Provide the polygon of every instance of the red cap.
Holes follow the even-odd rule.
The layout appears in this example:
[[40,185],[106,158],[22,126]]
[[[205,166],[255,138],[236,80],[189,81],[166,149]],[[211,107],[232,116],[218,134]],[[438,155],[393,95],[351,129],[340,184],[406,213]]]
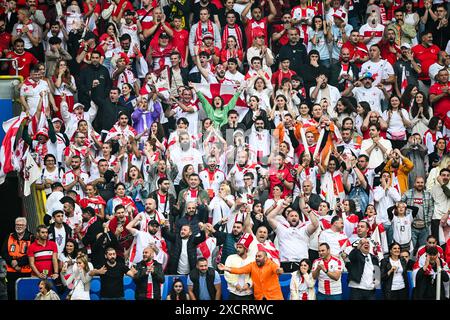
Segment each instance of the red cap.
[[253,30],[253,37],[265,37],[265,34],[263,29],[259,27],[258,27],[254,29]]
[[251,243],[253,242],[254,238],[252,234],[250,233],[244,233],[241,237],[236,244],[237,245],[242,245],[248,250]]

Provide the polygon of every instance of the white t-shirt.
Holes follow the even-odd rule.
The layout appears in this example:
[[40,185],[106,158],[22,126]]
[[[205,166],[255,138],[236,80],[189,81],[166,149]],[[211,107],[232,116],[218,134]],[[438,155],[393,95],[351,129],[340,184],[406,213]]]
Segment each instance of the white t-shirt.
[[327,230],[322,231],[320,235],[319,236],[319,244],[322,243],[326,243],[330,246],[330,250],[331,254],[335,256],[339,256],[341,252],[345,250],[346,247],[351,246],[351,245],[347,237],[344,232],[335,232],[331,229],[327,229]]
[[358,102],[365,101],[369,103],[371,111],[377,111],[380,115],[382,111],[381,106],[381,100],[384,100],[384,95],[382,91],[378,87],[372,86],[372,87],[368,89],[362,86],[358,87],[353,88],[352,93],[353,91],[354,96]]
[[56,243],[58,250],[58,254],[62,253],[64,249],[65,245],[66,233],[64,226],[61,226],[61,228],[57,228],[55,225],[55,239],[52,240]]
[[280,254],[280,262],[298,262],[308,257],[309,236],[306,225],[299,227],[292,227],[285,223],[279,222],[275,230],[277,236]]
[[365,256],[365,263],[363,272],[360,283],[355,283],[357,282],[351,281],[349,283],[349,287],[354,288],[356,288],[364,290],[371,290],[375,289],[375,279],[374,266],[371,259],[370,255]]
[[175,115],[176,120],[177,120],[183,117],[187,119],[189,121],[189,125],[188,130],[189,134],[193,136],[197,136],[198,132],[199,111],[199,107],[196,103],[192,103],[188,106],[193,108],[195,112],[188,112],[184,111],[181,107],[178,106],[175,110],[176,114]]
[[[342,294],[342,288],[341,279],[337,280],[337,281],[332,279],[322,270],[321,270],[318,277],[318,291],[323,294],[328,295],[333,295]],[[329,260],[327,261],[321,258],[315,260],[312,267],[312,271],[316,270],[319,264],[319,263],[324,265],[326,270],[331,272],[342,271],[343,269],[343,265],[341,261],[335,257],[331,256]]]
[[[210,216],[212,219],[212,226],[219,222],[223,218],[228,218],[228,223],[227,221],[225,232],[231,233],[233,226],[234,222],[236,222],[232,218],[232,207],[229,207],[225,202],[225,201],[218,196],[215,196],[209,205],[210,210]],[[234,195],[229,195],[225,197],[230,202],[234,203]]]
[[[392,65],[386,60],[380,59],[377,63],[370,60],[366,61],[361,67],[360,76],[366,72],[371,72],[375,80],[374,80],[372,85],[375,86],[380,83],[382,79],[386,80],[391,76],[395,74]],[[392,85],[385,85],[386,91],[390,92],[392,88]]]
[[184,166],[189,164],[193,165],[195,173],[198,173],[198,165],[203,164],[202,155],[198,150],[191,147],[186,151],[181,150],[181,148],[177,147],[171,151],[171,156],[173,163],[177,165],[178,169],[178,174],[174,181],[174,185],[179,184]]
[[372,33],[376,35],[365,45],[369,48],[371,45],[379,43],[382,39],[385,26],[381,24],[379,24],[374,28],[372,28],[369,24],[365,24],[360,28],[359,33],[364,36],[365,40],[371,37]]
[[157,255],[155,255],[154,260],[162,264],[164,263],[164,253],[161,249],[161,241],[157,239],[148,232],[141,231],[137,231],[132,246],[132,251],[135,250],[135,255],[133,255],[132,260],[130,257],[130,264],[136,264],[143,260],[143,250],[151,244],[155,244],[159,251]]
[[[20,96],[24,97],[29,107],[30,116],[33,116],[36,112],[38,107],[40,96],[40,92],[45,91],[50,92],[49,86],[46,81],[39,80],[38,84],[33,87],[32,85],[28,85],[25,81],[20,89]],[[43,97],[43,104],[44,106],[48,105],[48,96]]]
[[404,217],[399,217],[394,215],[393,220],[392,218],[393,235],[393,239],[398,243],[402,245],[408,244],[411,240],[411,226],[413,219],[411,214],[409,214]]
[[[75,176],[74,172],[71,170],[64,174],[62,179],[62,183],[64,187],[71,184],[71,183],[75,181]],[[72,188],[71,190],[74,190],[80,197],[80,199],[85,198],[85,194],[80,184],[81,183],[76,183]],[[80,176],[79,174],[81,180],[85,183],[88,183],[89,178],[88,174],[82,171],[81,170]]]
[[390,258],[390,262],[391,266],[396,266],[397,268],[395,272],[394,272],[391,290],[400,290],[406,287],[405,286],[404,280],[402,275],[403,269],[400,260],[395,261]]
[[[398,112],[393,112],[391,117],[387,131],[387,138],[389,139],[392,137],[390,133],[406,133],[406,129],[404,125],[401,117],[398,111],[396,111]],[[400,109],[399,111],[401,111],[403,115],[403,117],[407,120],[409,120],[409,113],[404,109]],[[388,119],[388,112],[387,110],[383,112],[382,116],[385,121],[389,120]],[[405,141],[406,139],[406,134],[404,139]]]
[[187,245],[188,239],[182,239],[182,248],[179,260],[177,272],[179,274],[189,274],[190,270],[189,261],[188,262]]

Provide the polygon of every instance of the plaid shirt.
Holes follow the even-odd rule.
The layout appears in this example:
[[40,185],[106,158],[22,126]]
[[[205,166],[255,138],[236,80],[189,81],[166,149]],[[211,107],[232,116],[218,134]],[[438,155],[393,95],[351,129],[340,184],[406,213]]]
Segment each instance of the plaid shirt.
[[[422,203],[424,219],[427,227],[430,225],[434,210],[434,200],[432,197],[431,193],[429,191],[423,190],[422,193],[423,205]],[[401,199],[402,201],[407,203],[407,205],[412,206],[416,206],[418,205],[414,204],[415,193],[415,189],[413,188],[408,190],[403,194]]]

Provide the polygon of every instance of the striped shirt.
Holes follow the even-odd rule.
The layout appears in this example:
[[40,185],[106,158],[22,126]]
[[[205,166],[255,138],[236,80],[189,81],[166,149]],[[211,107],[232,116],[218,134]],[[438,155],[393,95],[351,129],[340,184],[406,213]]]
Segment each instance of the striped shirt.
[[[53,266],[52,259],[53,253],[58,253],[57,246],[54,241],[46,241],[45,245],[43,246],[36,241],[32,243],[28,249],[28,257],[34,257],[35,261],[34,263],[38,271],[42,273],[44,270],[48,270],[48,276],[51,276],[53,273]],[[33,271],[32,275],[37,276]]]
[[[327,273],[326,273],[322,269],[319,274],[318,281],[318,291],[323,294],[328,295],[335,295],[342,294],[342,288],[341,279],[337,280],[337,281],[330,278]],[[332,256],[331,255],[329,260],[325,260],[321,258],[316,259],[313,264],[312,271],[315,271],[320,263],[323,263],[325,270],[328,270],[330,272],[334,272],[338,271],[342,272],[343,268],[342,262],[338,259]]]

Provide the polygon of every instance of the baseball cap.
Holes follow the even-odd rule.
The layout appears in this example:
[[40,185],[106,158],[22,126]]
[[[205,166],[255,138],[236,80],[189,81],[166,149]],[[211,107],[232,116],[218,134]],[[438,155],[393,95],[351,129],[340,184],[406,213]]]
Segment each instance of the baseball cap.
[[58,187],[63,187],[62,183],[58,182],[53,182],[55,183],[51,184],[51,188],[54,189]]
[[159,36],[159,38],[165,38],[169,39],[170,38],[168,34],[166,32],[162,32]]
[[75,200],[69,196],[65,196],[61,198],[60,201],[62,204],[67,203],[69,203],[73,205],[74,207],[75,205]]
[[372,80],[373,82],[374,80],[374,78],[371,72],[367,72],[363,73],[360,77],[360,81],[361,80],[368,78]]
[[265,37],[264,30],[262,28],[258,27],[254,29],[253,32],[253,37]]
[[75,109],[80,107],[84,109],[84,105],[80,103],[75,103],[73,107],[74,111]]
[[129,15],[133,15],[133,17],[135,13],[134,12],[134,11],[128,9],[128,11],[127,9],[124,13],[125,16]]
[[208,38],[213,39],[214,39],[214,37],[212,33],[210,32],[205,32],[202,37],[203,40]]
[[60,118],[56,117],[52,119],[52,123],[59,122],[63,123],[63,122]]
[[411,49],[411,45],[407,43],[403,43],[403,45],[402,43],[400,47],[403,48],[404,47],[408,49]]

